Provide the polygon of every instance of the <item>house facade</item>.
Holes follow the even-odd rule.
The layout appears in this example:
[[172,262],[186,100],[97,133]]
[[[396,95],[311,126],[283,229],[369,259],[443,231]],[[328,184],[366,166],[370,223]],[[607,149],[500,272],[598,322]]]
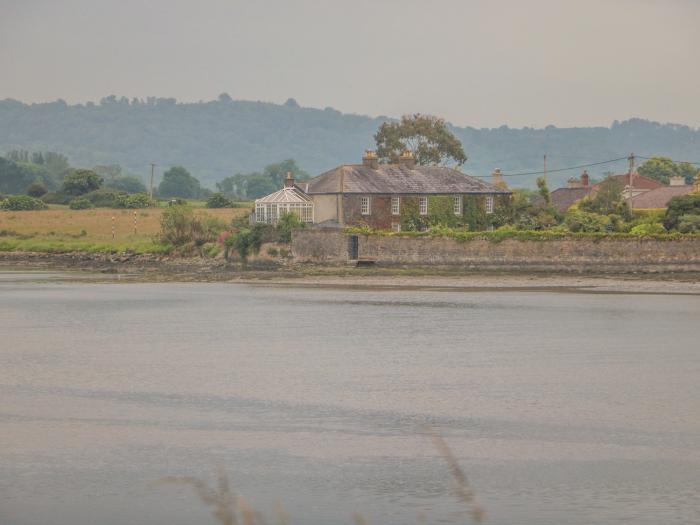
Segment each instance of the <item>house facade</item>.
[[[467,226],[472,230],[487,229],[497,223],[510,205],[511,191],[444,166],[419,166],[410,152],[405,152],[396,164],[380,164],[374,152],[366,151],[361,164],[342,165],[305,182],[291,182],[291,186],[313,202],[312,223],[329,227],[367,226],[376,229],[400,231],[413,231],[425,229],[432,224],[442,224],[448,226]],[[256,212],[263,203],[269,204],[276,198],[271,195],[256,201]],[[268,215],[259,218],[256,214],[256,222],[270,222]]]

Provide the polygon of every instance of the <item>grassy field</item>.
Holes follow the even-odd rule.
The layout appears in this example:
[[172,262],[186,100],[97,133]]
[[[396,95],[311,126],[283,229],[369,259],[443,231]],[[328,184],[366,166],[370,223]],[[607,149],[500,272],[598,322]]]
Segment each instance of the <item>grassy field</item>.
[[[75,251],[104,252],[132,250],[138,252],[160,252],[164,248],[153,241],[154,235],[158,233],[160,228],[160,220],[163,210],[158,208],[133,210],[100,208],[85,210],[71,210],[66,207],[53,206],[50,210],[12,212],[0,211],[0,251],[25,251],[58,252]],[[250,208],[234,208],[230,209],[195,209],[197,215],[211,215],[228,223],[235,217],[247,215]],[[111,233],[114,225],[114,239]]]

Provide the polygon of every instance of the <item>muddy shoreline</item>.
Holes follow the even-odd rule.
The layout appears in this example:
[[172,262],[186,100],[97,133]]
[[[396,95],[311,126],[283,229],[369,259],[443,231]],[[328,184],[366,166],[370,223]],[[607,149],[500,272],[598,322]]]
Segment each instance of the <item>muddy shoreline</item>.
[[228,263],[222,259],[185,258],[146,254],[97,254],[75,253],[58,254],[3,252],[0,256],[0,272],[62,272],[63,279],[108,282],[219,282],[242,283],[259,286],[282,286],[350,289],[452,291],[539,291],[558,292],[667,294],[700,295],[700,272],[565,272],[536,268],[529,269],[437,267],[391,267],[357,268],[350,266],[321,266],[265,261],[252,262],[245,270],[237,263]]

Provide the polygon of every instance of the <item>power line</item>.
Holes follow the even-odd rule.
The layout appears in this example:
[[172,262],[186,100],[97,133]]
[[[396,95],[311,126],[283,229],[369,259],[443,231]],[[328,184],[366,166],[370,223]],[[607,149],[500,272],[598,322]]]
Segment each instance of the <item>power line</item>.
[[[628,156],[619,158],[603,161],[556,169],[547,169],[546,173],[550,173],[566,171],[590,167],[618,162],[624,160],[628,160]],[[502,177],[530,176],[533,175],[543,175],[546,171],[535,171],[531,172],[511,173],[502,173]],[[492,175],[485,175],[483,176],[474,176],[478,178],[490,178]]]

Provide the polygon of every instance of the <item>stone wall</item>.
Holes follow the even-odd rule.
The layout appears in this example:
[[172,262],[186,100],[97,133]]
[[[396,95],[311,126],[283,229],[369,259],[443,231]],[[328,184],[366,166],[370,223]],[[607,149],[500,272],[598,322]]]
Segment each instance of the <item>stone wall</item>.
[[[373,259],[379,264],[391,265],[440,266],[458,266],[478,268],[531,269],[569,271],[700,271],[700,238],[672,240],[659,240],[643,238],[578,239],[560,239],[543,241],[510,239],[497,242],[486,240],[472,240],[464,242],[443,238],[425,238],[370,235],[358,235],[360,258]],[[339,230],[309,230],[294,231],[292,246],[292,251],[295,261],[332,264],[348,263],[348,235]]]

